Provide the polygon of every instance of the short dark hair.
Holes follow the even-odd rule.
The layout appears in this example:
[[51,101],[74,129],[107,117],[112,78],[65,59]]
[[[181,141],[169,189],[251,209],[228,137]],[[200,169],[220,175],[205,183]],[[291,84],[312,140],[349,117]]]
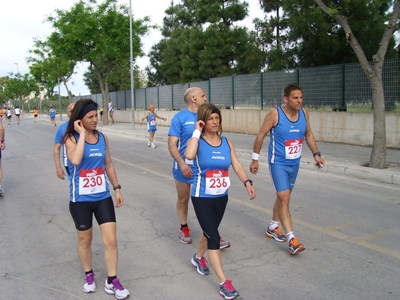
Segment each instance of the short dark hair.
[[287,85],[284,90],[284,97],[289,97],[292,91],[297,90],[303,91],[302,90],[302,88],[296,83],[291,83]]

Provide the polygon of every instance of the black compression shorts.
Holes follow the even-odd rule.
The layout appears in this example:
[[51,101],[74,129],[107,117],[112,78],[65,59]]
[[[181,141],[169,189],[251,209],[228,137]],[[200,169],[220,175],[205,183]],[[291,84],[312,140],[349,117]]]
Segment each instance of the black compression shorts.
[[92,227],[93,213],[99,225],[110,222],[116,222],[115,210],[113,201],[111,197],[108,198],[95,202],[70,202],[69,207],[71,215],[75,223],[76,229],[79,231],[84,231],[89,229]]

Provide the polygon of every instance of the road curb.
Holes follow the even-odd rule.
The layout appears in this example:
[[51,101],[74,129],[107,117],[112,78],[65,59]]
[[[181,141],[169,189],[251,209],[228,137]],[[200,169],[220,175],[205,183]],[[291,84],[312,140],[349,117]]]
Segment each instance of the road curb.
[[[330,173],[348,177],[356,178],[371,181],[385,183],[400,186],[400,174],[397,172],[392,172],[386,168],[385,170],[373,169],[362,166],[363,162],[359,162],[359,165],[354,164],[346,164],[338,162],[334,162],[330,161],[324,168],[318,170],[315,166],[315,161],[313,160],[302,158],[300,167],[306,169],[318,172]],[[106,134],[112,134],[121,136],[146,140],[148,139],[148,132],[143,132],[129,131],[112,128],[109,126],[100,126],[98,129]],[[249,161],[251,160],[251,154],[247,149],[235,148],[237,155],[242,162]],[[168,137],[160,135],[156,135],[155,140],[159,142],[167,143]],[[268,168],[268,164],[265,158],[265,163],[260,163]]]

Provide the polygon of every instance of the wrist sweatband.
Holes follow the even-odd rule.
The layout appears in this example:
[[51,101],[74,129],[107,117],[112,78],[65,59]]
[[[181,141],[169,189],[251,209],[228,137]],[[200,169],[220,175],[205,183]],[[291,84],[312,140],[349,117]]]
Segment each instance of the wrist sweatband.
[[201,131],[197,129],[195,130],[194,131],[192,135],[192,137],[199,139],[201,135]]
[[261,155],[253,152],[252,155],[252,160],[259,160],[259,156]]

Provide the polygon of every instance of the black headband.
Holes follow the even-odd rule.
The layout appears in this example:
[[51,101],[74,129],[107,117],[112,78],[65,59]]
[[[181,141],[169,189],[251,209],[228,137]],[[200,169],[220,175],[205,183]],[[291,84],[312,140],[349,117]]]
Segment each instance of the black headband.
[[84,106],[78,114],[78,119],[82,119],[87,113],[94,110],[97,111],[97,106],[92,103],[88,103],[88,104]]
[[216,113],[220,115],[221,115],[220,110],[219,109],[215,107],[214,109],[213,107],[211,114]]

